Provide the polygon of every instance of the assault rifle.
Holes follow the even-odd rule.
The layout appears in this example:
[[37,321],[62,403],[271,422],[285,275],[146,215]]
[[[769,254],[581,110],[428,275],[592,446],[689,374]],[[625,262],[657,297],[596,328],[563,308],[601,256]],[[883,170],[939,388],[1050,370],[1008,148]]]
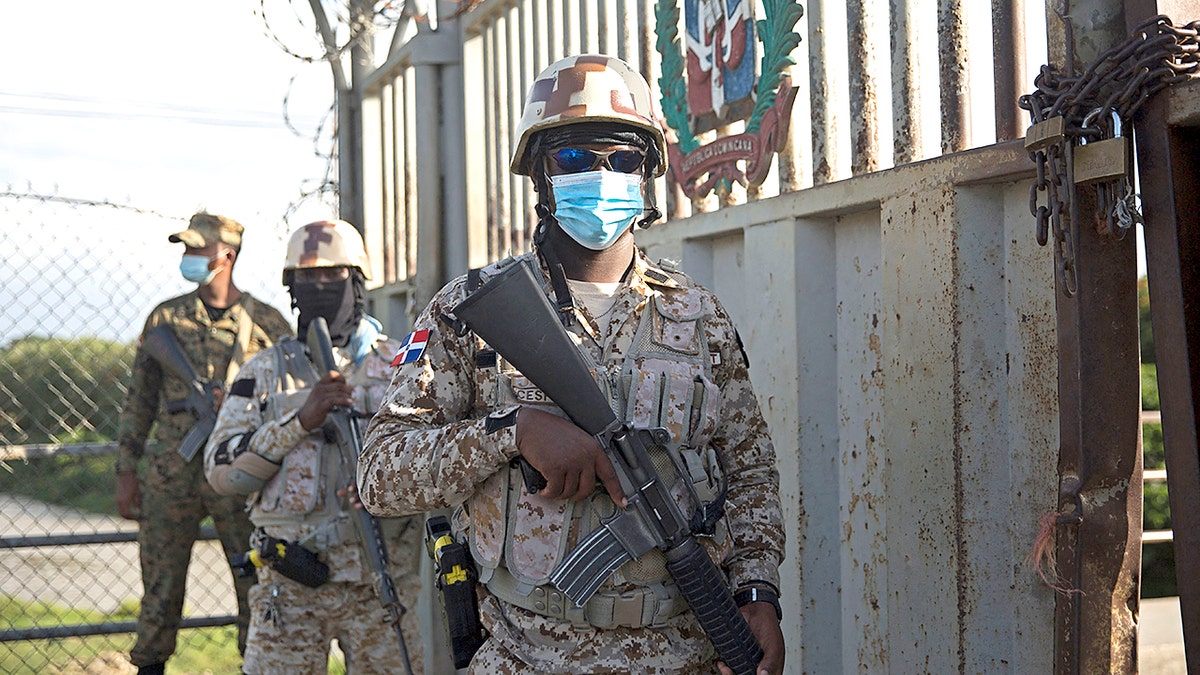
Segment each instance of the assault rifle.
[[[401,615],[407,611],[401,603],[388,567],[389,563],[387,548],[379,520],[365,510],[354,508],[354,522],[361,546],[374,578],[376,592],[396,633],[407,674],[412,675],[407,647],[401,628]],[[362,449],[362,434],[359,428],[357,415],[351,408],[336,406],[327,414],[325,426],[332,434],[340,453],[343,471],[354,481],[357,459]],[[326,320],[318,316],[309,322],[306,342],[311,360],[322,378],[330,371],[340,371],[335,362]]]
[[190,412],[196,421],[178,447],[178,453],[187,461],[191,461],[198,451],[205,446],[216,422],[216,392],[223,389],[222,382],[203,380],[197,374],[171,329],[166,326],[158,326],[145,335],[141,346],[161,367],[185,381],[189,390],[185,399],[165,402],[166,410],[171,413]]
[[512,264],[452,309],[453,313],[560,407],[575,424],[597,439],[610,459],[628,504],[594,531],[552,572],[551,582],[581,608],[605,579],[621,565],[657,547],[664,553],[667,569],[713,645],[720,659],[738,675],[752,674],[764,654],[735,603],[726,582],[706,550],[697,542],[685,517],[653,465],[647,449],[670,442],[670,434],[664,428],[638,429],[619,421],[526,264]]

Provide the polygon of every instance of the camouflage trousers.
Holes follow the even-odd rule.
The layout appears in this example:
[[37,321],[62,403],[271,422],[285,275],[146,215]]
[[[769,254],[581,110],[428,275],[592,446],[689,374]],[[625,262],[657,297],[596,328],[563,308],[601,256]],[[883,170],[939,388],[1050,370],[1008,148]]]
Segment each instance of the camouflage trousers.
[[481,619],[491,634],[472,659],[468,671],[472,675],[527,675],[535,672],[544,675],[624,674],[635,673],[641,675],[715,675],[719,673],[711,644],[689,612],[669,620],[668,625],[660,628],[602,630],[588,627],[578,627],[534,614],[503,602],[484,592],[480,608]]
[[[374,590],[369,584],[331,581],[313,589],[287,578],[268,568],[259,570],[260,581],[250,592],[251,623],[243,670],[248,675],[288,675],[326,672],[330,641],[336,638],[346,658],[347,674],[402,675],[405,671],[397,636]],[[423,651],[415,606],[402,616],[402,629],[413,673],[422,674]],[[402,586],[408,580],[396,579],[401,597],[409,597]]]
[[[183,608],[187,575],[192,547],[198,533],[200,523],[206,515],[211,515],[226,557],[247,550],[252,527],[244,510],[244,498],[217,495],[204,478],[200,458],[187,462],[175,451],[165,451],[150,457],[139,479],[141,506],[138,541],[143,587],[136,642],[130,653],[131,663],[140,666],[166,662],[174,651]],[[244,650],[249,620],[248,592],[255,580],[251,577],[233,579],[238,602],[238,651]]]

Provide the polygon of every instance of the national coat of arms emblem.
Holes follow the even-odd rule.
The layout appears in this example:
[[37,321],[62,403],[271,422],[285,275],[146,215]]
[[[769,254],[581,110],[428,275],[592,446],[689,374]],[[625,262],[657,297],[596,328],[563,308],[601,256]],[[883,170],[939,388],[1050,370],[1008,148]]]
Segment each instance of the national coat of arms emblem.
[[[796,0],[763,0],[764,19],[754,21],[754,0],[684,0],[685,40],[679,39],[679,0],[658,0],[655,7],[656,47],[662,58],[662,76],[659,81],[666,125],[674,132],[674,139],[668,139],[670,173],[689,198],[704,197],[720,183],[760,185],[766,177],[773,157],[784,145],[796,91],[785,70],[796,61],[790,54],[800,41],[800,35],[792,30],[804,11]],[[722,137],[702,146],[697,135],[745,119],[744,133]],[[761,40],[762,57],[757,76],[755,66],[757,38]]]

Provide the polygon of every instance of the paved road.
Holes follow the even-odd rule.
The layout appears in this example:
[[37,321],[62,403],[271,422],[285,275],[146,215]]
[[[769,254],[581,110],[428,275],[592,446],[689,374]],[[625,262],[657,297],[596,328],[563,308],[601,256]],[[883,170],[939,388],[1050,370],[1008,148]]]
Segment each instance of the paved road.
[[[63,606],[112,612],[124,602],[138,600],[142,594],[137,543],[131,543],[22,549],[0,549],[0,594]],[[114,531],[136,532],[137,524],[114,517],[97,515],[45,504],[25,497],[0,494],[0,530],[6,537],[109,533]],[[185,614],[189,616],[208,616],[236,614],[236,601],[226,562],[218,541],[197,542],[193,550],[185,602]]]

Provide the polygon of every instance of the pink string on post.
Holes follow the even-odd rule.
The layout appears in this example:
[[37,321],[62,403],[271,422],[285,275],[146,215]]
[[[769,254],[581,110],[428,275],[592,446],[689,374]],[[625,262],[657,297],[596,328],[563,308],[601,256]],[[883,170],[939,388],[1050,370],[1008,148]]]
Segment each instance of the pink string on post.
[[1082,593],[1081,589],[1070,587],[1058,574],[1056,562],[1054,535],[1059,514],[1055,512],[1042,514],[1039,518],[1039,530],[1031,550],[1025,560],[1026,566],[1032,568],[1045,584],[1057,592],[1065,594]]

